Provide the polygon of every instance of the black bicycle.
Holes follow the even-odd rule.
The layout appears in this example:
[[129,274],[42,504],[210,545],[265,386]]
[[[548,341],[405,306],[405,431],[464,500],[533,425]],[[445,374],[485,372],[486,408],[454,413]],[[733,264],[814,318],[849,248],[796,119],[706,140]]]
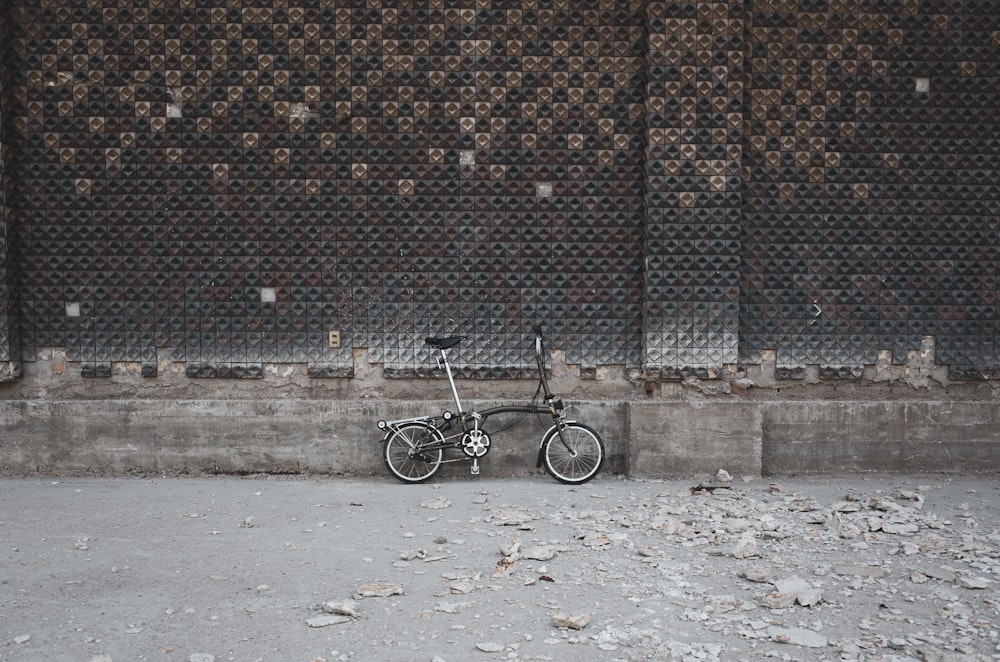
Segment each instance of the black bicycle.
[[[385,431],[383,439],[383,458],[386,466],[397,479],[407,483],[418,483],[430,479],[445,462],[472,461],[472,475],[479,474],[479,459],[485,456],[493,446],[491,436],[484,426],[489,418],[502,414],[538,414],[551,416],[552,425],[541,437],[536,466],[544,466],[549,474],[558,481],[570,484],[581,484],[597,476],[605,460],[605,446],[599,434],[587,425],[567,419],[563,402],[551,393],[545,373],[543,333],[540,326],[535,326],[535,357],[539,378],[539,385],[534,397],[528,404],[500,406],[478,411],[464,411],[446,352],[467,338],[463,336],[425,339],[426,344],[440,352],[437,363],[446,371],[458,413],[446,411],[439,415],[378,422],[379,429]],[[445,458],[446,451],[458,451],[462,454],[456,458]],[[537,402],[539,394],[543,395],[543,405]]]

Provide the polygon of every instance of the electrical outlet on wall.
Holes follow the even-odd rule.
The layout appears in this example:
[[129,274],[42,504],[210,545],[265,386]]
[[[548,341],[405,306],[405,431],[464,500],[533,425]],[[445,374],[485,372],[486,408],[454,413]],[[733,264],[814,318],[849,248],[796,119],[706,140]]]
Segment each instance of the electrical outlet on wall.
[[336,349],[341,347],[341,339],[339,330],[329,330],[328,333],[328,347],[332,349]]

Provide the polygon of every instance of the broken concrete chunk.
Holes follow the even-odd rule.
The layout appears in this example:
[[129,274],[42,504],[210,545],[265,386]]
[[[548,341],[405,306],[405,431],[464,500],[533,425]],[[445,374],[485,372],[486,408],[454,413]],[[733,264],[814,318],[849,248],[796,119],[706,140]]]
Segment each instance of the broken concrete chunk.
[[989,588],[992,583],[990,579],[974,576],[963,576],[959,578],[958,583],[962,586],[969,589],[984,589]]
[[770,627],[767,632],[771,639],[776,642],[789,644],[809,648],[822,648],[828,646],[828,641],[825,637],[814,631],[801,628],[792,628]]
[[379,584],[377,585],[368,585],[359,587],[358,594],[362,597],[389,597],[395,595],[403,595],[403,586],[400,584]]
[[306,621],[307,625],[312,628],[318,628],[347,623],[352,621],[351,617],[343,615],[338,615],[330,614],[311,618]]
[[521,558],[525,559],[541,561],[548,561],[555,558],[557,551],[555,547],[546,545],[532,545],[521,550]]
[[351,600],[333,600],[323,603],[323,610],[328,613],[353,617],[358,617],[359,615],[357,603]]
[[470,581],[461,579],[452,581],[449,584],[450,593],[462,595],[471,593],[474,589],[474,584]]
[[770,568],[766,568],[761,566],[752,566],[740,575],[751,581],[758,583],[771,583],[772,581],[773,572]]
[[585,614],[558,613],[551,616],[551,624],[553,627],[580,630],[586,627],[590,621],[590,616]]
[[741,559],[755,557],[759,555],[756,539],[751,535],[743,534],[737,541],[731,553],[734,558]]

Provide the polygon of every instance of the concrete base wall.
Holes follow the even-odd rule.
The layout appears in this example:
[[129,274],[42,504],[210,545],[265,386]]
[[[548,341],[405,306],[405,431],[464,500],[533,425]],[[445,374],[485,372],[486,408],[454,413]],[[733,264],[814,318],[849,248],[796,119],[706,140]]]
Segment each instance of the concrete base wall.
[[762,465],[771,473],[789,473],[813,471],[835,471],[882,470],[896,472],[991,472],[1000,470],[1000,415],[994,402],[926,401],[852,402],[795,402],[767,403],[763,419]]
[[[992,401],[762,401],[726,399],[700,401],[590,401],[574,403],[570,416],[600,431],[608,447],[607,473],[654,479],[711,474],[722,468],[735,475],[860,471],[911,472],[921,471],[988,472],[1000,470],[1000,415]],[[313,473],[384,474],[376,421],[448,409],[448,401],[238,400],[14,400],[0,401],[0,475],[36,474]],[[532,416],[494,438],[493,449],[481,465],[485,475],[521,475],[534,472],[537,445],[548,423]],[[441,476],[466,474],[467,462],[448,466]],[[478,409],[491,406],[491,401],[465,403]]]

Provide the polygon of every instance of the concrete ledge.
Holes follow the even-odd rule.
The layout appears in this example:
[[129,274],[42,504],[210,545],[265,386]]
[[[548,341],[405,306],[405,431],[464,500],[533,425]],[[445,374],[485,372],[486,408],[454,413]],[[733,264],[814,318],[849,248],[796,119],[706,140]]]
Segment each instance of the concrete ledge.
[[[1000,470],[1000,416],[994,403],[985,401],[759,401],[722,398],[700,401],[592,401],[571,403],[570,416],[598,430],[606,441],[608,457],[604,473],[644,478],[664,478],[711,474],[722,467],[734,475],[875,471],[888,472],[995,472]],[[447,401],[241,400],[127,400],[0,400],[0,475],[61,474],[116,475],[133,473],[154,474],[257,473],[384,474],[376,421],[438,412],[448,407]],[[550,423],[546,417],[527,416],[508,431],[493,435],[493,448],[482,464],[484,474],[497,476],[534,474],[538,442]],[[467,463],[450,465],[442,476],[467,473]],[[496,403],[484,401],[465,403],[480,410]],[[490,420],[490,432],[505,422],[500,418]]]

